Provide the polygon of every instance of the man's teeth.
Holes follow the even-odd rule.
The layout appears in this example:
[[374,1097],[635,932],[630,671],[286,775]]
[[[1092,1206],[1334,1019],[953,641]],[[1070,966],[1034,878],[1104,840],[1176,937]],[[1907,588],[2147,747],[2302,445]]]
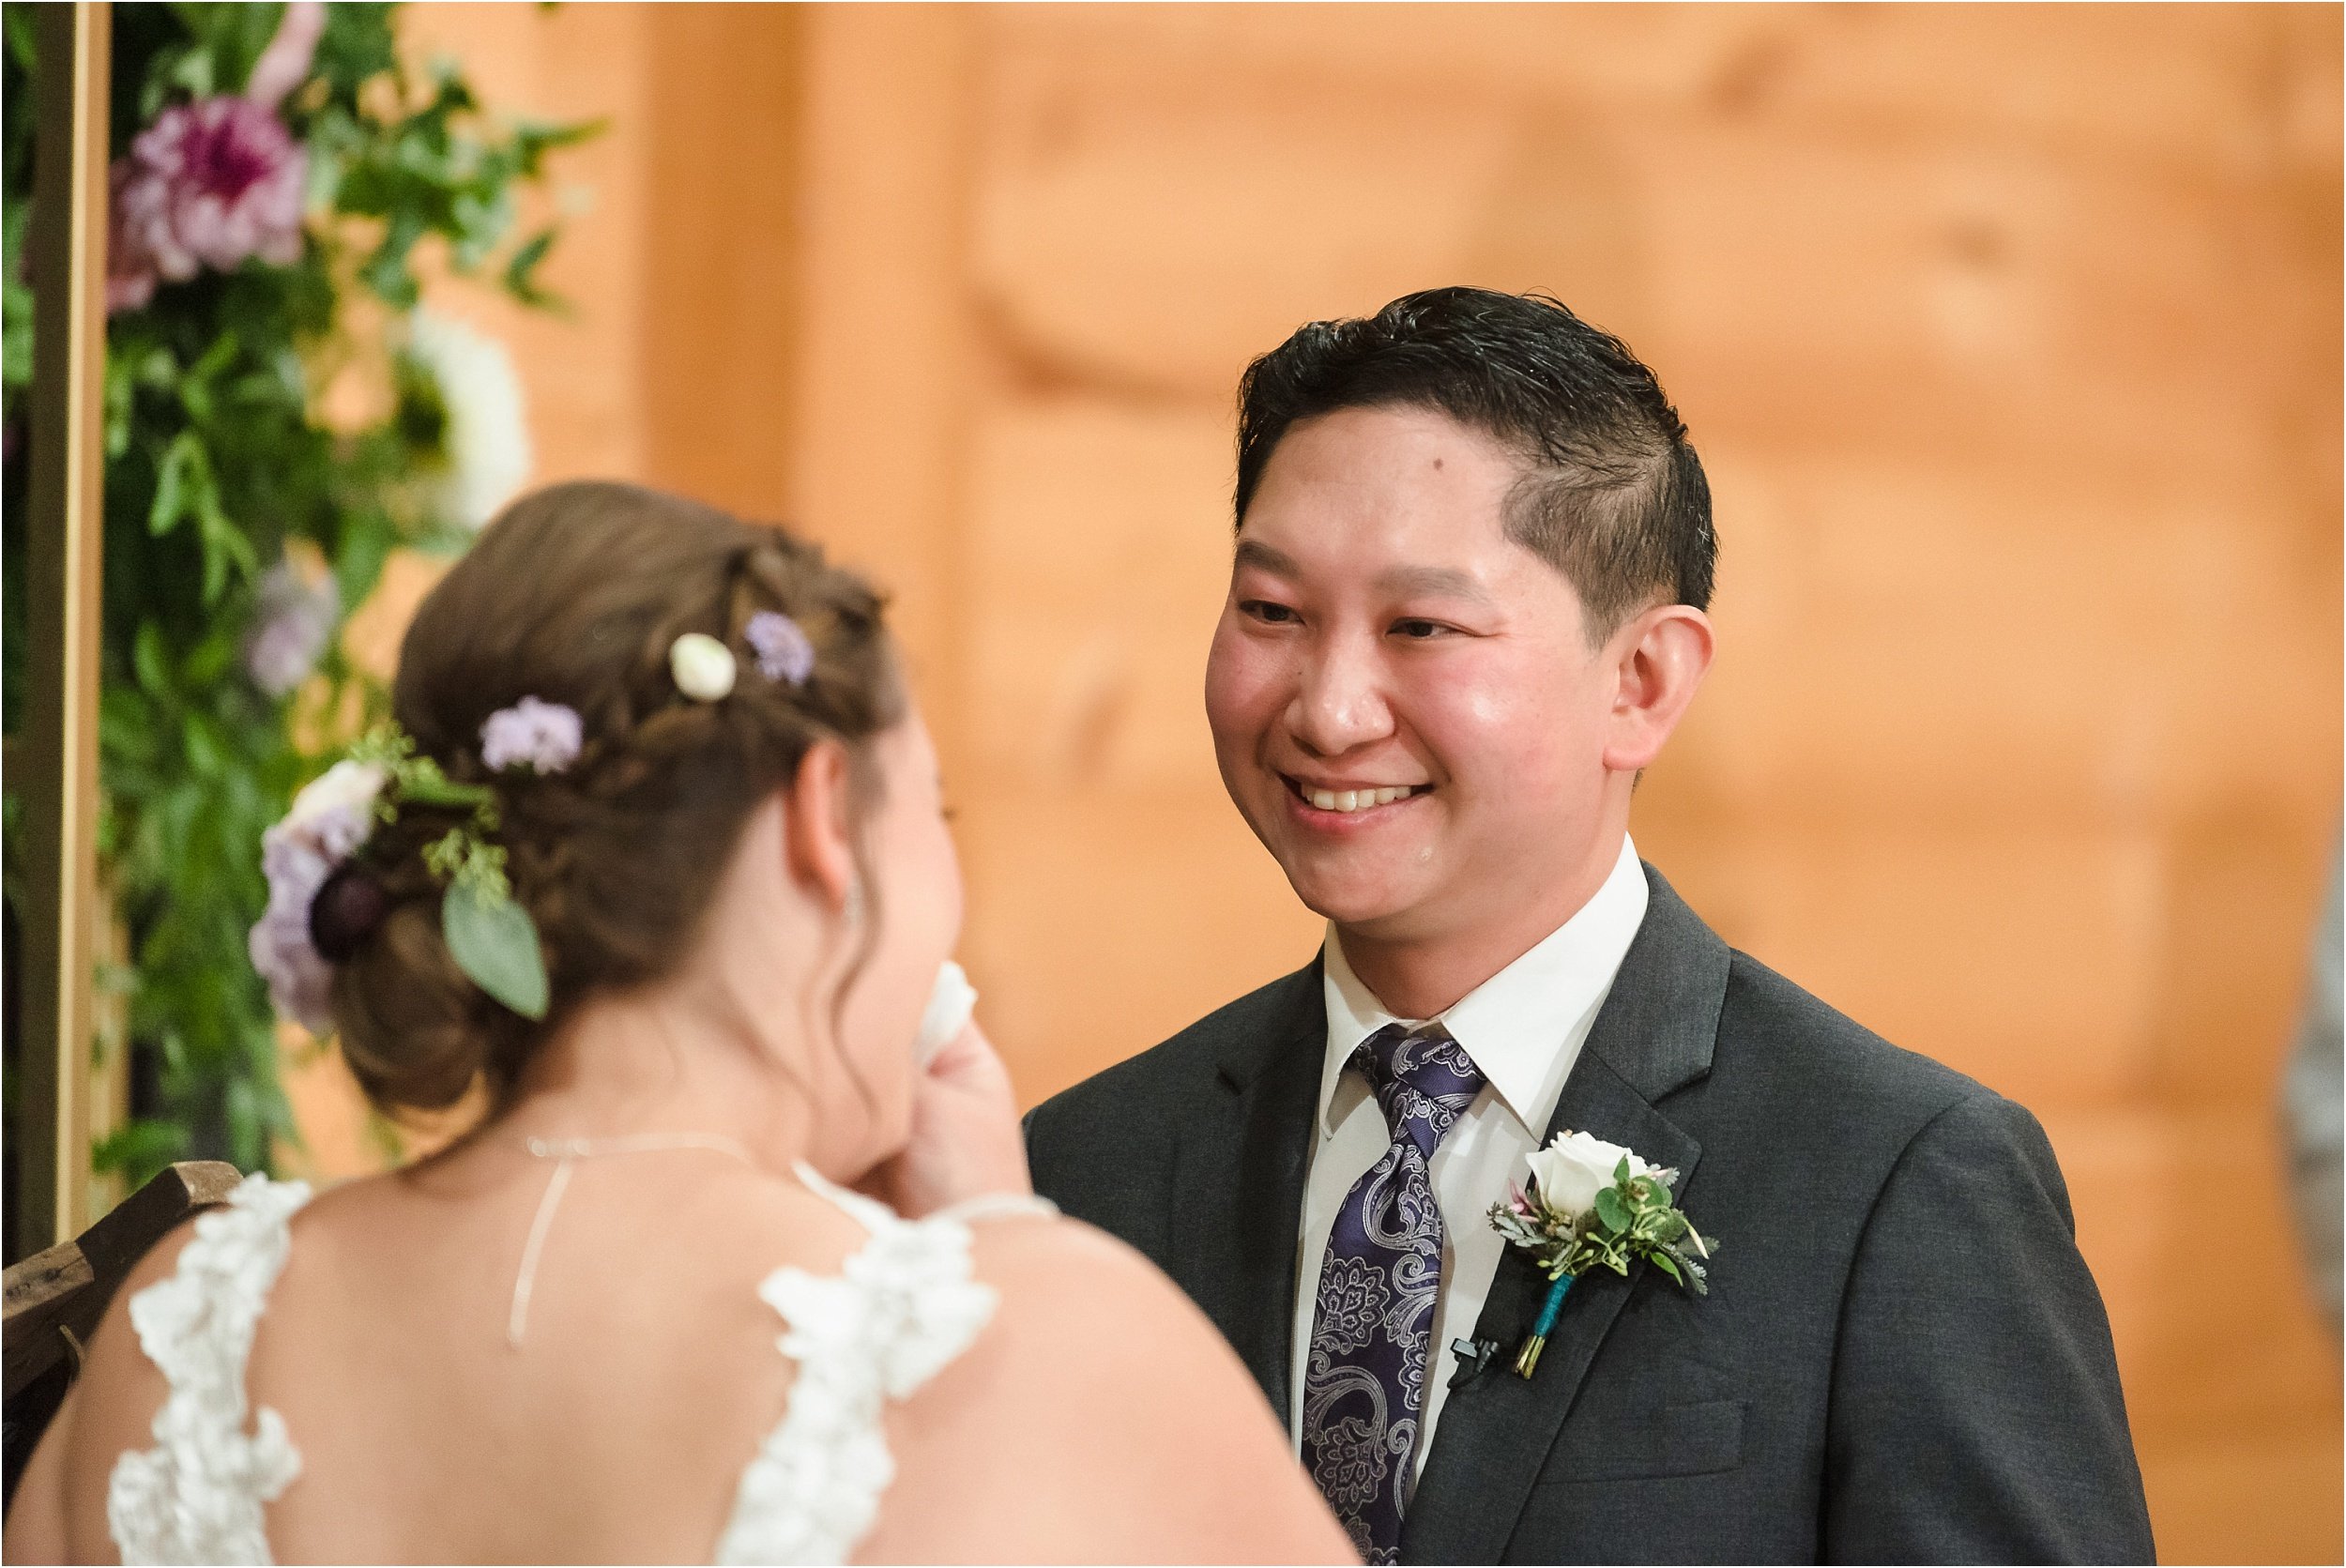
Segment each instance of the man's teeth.
[[1373,806],[1390,803],[1411,795],[1414,791],[1409,785],[1361,790],[1332,791],[1320,790],[1307,792],[1307,798],[1314,806],[1320,810],[1348,813]]

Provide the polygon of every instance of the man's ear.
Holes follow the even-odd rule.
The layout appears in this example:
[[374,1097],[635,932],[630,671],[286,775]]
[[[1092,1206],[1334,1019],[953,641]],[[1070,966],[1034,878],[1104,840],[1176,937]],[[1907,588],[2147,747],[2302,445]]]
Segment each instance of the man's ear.
[[815,743],[801,759],[794,784],[785,799],[785,823],[786,865],[794,882],[829,908],[843,908],[857,876],[852,833],[850,762],[843,745],[827,738]]
[[1607,769],[1632,772],[1649,766],[1657,756],[1692,701],[1713,660],[1714,646],[1712,625],[1703,612],[1683,603],[1651,607],[1620,631],[1608,645],[1608,654],[1614,659],[1617,683],[1604,760]]

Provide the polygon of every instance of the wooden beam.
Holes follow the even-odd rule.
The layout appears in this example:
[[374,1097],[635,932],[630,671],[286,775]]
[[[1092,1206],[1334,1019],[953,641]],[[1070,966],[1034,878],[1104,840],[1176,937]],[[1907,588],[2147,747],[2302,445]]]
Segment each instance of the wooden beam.
[[24,1140],[16,1171],[17,1244],[28,1253],[74,1237],[88,1218],[96,821],[99,807],[98,763],[103,503],[103,425],[110,10],[106,4],[80,3],[39,8],[36,185],[29,240],[35,300],[35,373],[30,424],[25,728],[9,760],[23,771],[9,781],[22,790],[25,888],[22,989],[23,1058],[15,1135]]
[[[160,1238],[196,1210],[226,1203],[244,1176],[225,1162],[186,1162],[170,1165],[87,1231],[8,1268],[0,1299],[0,1395],[11,1399],[77,1343],[86,1343],[122,1281]],[[69,1331],[69,1341],[56,1337],[60,1326]]]

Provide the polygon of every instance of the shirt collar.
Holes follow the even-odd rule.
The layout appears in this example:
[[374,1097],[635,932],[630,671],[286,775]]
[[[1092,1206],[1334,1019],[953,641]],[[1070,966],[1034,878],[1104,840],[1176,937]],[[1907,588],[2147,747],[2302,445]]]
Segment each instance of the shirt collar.
[[[1571,919],[1438,1016],[1511,1113],[1537,1135],[1561,1088],[1561,1054],[1602,1003],[1644,917],[1650,892],[1633,844],[1625,834],[1620,855],[1602,887]],[[1396,1019],[1352,970],[1332,921],[1323,945],[1323,985],[1328,1025],[1318,1106],[1322,1134],[1331,1134],[1333,1101],[1345,1067],[1361,1041],[1391,1022],[1414,1026],[1424,1021]]]

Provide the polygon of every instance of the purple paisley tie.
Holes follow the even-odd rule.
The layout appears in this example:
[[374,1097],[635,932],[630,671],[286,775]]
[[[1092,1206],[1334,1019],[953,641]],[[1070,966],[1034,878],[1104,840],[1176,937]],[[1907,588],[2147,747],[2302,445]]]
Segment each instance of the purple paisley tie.
[[1485,1079],[1464,1051],[1437,1026],[1423,1026],[1418,1033],[1393,1023],[1363,1042],[1349,1061],[1371,1084],[1394,1138],[1390,1149],[1349,1190],[1335,1218],[1321,1269],[1301,1420],[1302,1461],[1369,1564],[1396,1563],[1402,1516],[1413,1484],[1443,1245],[1443,1226],[1430,1182],[1429,1163],[1441,1138],[1473,1101]]

